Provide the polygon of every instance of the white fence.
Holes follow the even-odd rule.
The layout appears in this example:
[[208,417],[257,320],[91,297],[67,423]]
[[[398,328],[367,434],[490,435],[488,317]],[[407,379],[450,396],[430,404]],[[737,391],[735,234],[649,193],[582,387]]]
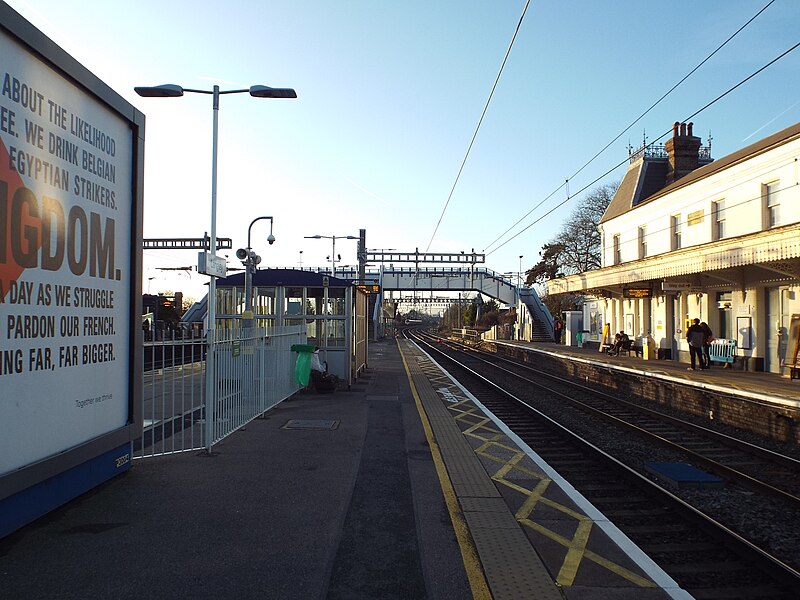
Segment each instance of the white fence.
[[145,347],[143,382],[143,437],[135,443],[135,458],[195,450],[209,450],[216,443],[298,391],[300,386],[294,382],[294,369],[296,354],[291,351],[292,344],[306,344],[305,326],[271,327],[266,335],[263,329],[236,330],[218,333],[214,344],[215,398],[210,407],[206,405],[206,363],[207,341],[203,338],[177,339],[147,343]]

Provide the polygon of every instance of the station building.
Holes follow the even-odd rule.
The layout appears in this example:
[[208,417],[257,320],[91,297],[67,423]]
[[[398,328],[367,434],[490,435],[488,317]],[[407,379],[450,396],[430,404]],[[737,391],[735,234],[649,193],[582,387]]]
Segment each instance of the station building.
[[[308,344],[319,348],[321,360],[327,363],[328,370],[349,387],[355,381],[366,366],[368,337],[367,328],[368,295],[350,281],[316,272],[293,269],[261,269],[252,274],[252,304],[254,315],[253,327],[265,328],[267,337],[271,328],[294,325],[305,325]],[[238,273],[216,281],[216,329],[223,331],[241,329],[245,302],[245,273]]]
[[583,320],[584,338],[602,343],[604,333],[623,330],[642,344],[651,335],[662,358],[682,359],[689,355],[684,333],[694,317],[708,323],[717,338],[734,339],[737,345],[735,367],[786,375],[798,359],[800,340],[800,186],[800,123],[715,161],[692,131],[692,124],[674,123],[673,137],[660,147],[646,146],[631,154],[629,168],[599,224],[602,240],[602,268],[547,281],[549,294],[571,293],[584,295]]

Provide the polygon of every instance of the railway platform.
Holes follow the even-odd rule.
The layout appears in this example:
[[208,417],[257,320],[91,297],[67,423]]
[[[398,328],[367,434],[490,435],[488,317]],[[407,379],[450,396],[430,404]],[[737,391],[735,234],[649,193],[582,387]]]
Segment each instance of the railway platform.
[[419,348],[407,340],[388,340],[371,344],[368,369],[350,390],[326,394],[301,392],[225,439],[210,453],[184,453],[138,460],[131,470],[0,541],[0,590],[10,598],[128,598],[151,597],[233,598],[345,598],[616,599],[686,598],[685,593],[539,458],[491,417]]
[[641,375],[664,381],[670,381],[702,391],[713,391],[752,400],[761,401],[777,406],[800,410],[800,380],[787,378],[773,373],[748,371],[726,368],[720,363],[713,363],[709,369],[687,370],[688,363],[671,360],[646,360],[634,354],[617,356],[610,356],[596,348],[587,347],[581,348],[552,343],[542,342],[506,341],[494,340],[492,344],[523,349],[530,352],[581,361],[625,373]]

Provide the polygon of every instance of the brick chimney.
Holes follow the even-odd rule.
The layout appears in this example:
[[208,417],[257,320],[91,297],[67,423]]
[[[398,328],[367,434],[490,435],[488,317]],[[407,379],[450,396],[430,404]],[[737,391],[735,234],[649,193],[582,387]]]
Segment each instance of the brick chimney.
[[701,138],[692,135],[693,123],[683,123],[675,122],[673,126],[673,138],[664,143],[668,156],[668,168],[666,178],[666,185],[671,184],[699,167],[699,151],[701,144]]

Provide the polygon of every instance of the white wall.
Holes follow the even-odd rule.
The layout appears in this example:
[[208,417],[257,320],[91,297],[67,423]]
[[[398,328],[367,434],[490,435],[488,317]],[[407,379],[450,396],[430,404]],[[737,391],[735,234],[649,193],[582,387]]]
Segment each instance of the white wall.
[[[712,202],[725,201],[726,238],[755,233],[763,230],[762,185],[779,181],[781,226],[800,222],[800,187],[796,183],[800,178],[798,159],[800,155],[800,140],[794,140],[782,146],[751,158],[742,163],[733,165],[695,183],[679,188],[665,196],[657,198],[603,224],[605,243],[602,254],[603,266],[614,265],[613,236],[619,234],[622,263],[639,259],[638,229],[642,225],[647,227],[647,255],[652,256],[671,251],[672,233],[670,218],[672,214],[680,214],[683,248],[712,242],[715,223]],[[690,213],[696,216],[691,225],[688,221]]]

